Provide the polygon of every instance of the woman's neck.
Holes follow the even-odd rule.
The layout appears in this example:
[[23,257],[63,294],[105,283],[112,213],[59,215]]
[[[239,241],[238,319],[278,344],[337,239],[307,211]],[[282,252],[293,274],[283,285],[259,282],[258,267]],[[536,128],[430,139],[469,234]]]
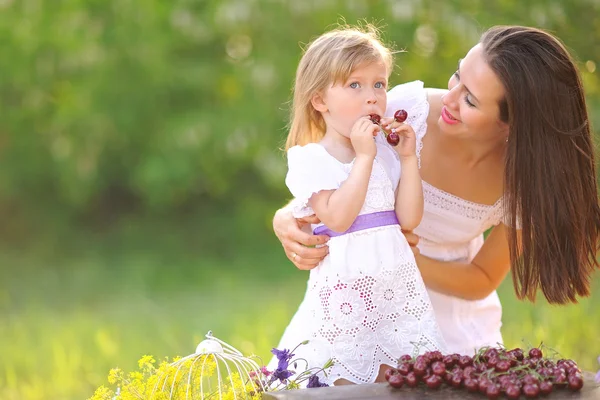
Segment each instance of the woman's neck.
[[464,139],[451,137],[440,135],[438,145],[443,148],[445,154],[451,154],[453,158],[459,161],[464,165],[471,169],[478,167],[482,163],[492,160],[504,159],[506,145],[504,141],[478,141],[471,139]]

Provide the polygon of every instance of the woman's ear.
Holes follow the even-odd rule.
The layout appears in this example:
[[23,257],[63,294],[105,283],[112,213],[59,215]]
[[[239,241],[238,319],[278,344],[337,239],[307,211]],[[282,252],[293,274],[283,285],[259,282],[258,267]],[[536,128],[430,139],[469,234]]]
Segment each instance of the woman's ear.
[[314,109],[322,113],[327,112],[328,108],[323,97],[320,93],[316,93],[312,96],[311,101],[311,103]]

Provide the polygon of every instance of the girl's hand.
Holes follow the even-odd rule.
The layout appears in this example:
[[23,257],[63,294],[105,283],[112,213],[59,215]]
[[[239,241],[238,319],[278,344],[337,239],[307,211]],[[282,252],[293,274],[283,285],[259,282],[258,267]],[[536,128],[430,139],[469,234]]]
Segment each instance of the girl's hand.
[[401,159],[405,158],[414,157],[416,154],[416,134],[411,126],[405,123],[396,122],[393,117],[381,118],[381,126],[388,135],[393,130],[399,135],[400,141],[397,146],[392,146],[399,155]]
[[316,224],[320,222],[315,215],[299,219],[295,219],[289,210],[283,209],[277,212],[273,220],[273,228],[276,235],[282,244],[286,255],[298,269],[305,270],[314,269],[329,252],[328,246],[324,246],[317,248],[308,246],[315,246],[319,244],[325,244],[330,238],[325,235],[313,235],[310,231],[310,224]]
[[369,117],[360,117],[355,123],[350,134],[350,139],[357,158],[360,156],[367,156],[374,159],[376,154],[376,146],[373,137],[376,136],[379,131],[380,127],[372,122]]

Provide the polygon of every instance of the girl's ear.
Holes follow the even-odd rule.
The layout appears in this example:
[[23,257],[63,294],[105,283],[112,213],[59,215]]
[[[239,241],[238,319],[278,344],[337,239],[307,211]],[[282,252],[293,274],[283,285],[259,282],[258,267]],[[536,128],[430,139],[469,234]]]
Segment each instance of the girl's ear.
[[314,109],[322,113],[327,112],[328,108],[323,97],[320,93],[316,93],[312,96],[311,101],[311,103]]

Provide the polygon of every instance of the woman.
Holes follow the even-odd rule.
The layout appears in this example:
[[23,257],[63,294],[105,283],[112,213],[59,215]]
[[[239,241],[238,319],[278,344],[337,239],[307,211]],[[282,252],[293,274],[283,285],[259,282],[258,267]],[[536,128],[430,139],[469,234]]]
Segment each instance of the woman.
[[[425,89],[417,82],[397,87],[388,94],[388,114],[400,108],[407,109],[421,142],[420,160],[425,202],[425,212],[421,223],[414,231],[407,234],[450,351],[465,354],[472,353],[474,348],[501,342],[501,305],[495,291],[511,268],[516,295],[533,301],[539,288],[550,303],[561,304],[577,301],[577,297],[589,295],[590,276],[598,265],[596,258],[600,218],[591,130],[580,76],[568,52],[556,37],[537,29],[515,26],[490,28],[460,62],[458,69],[449,80],[448,91]],[[310,235],[301,229],[316,221],[314,217],[297,220],[291,217],[290,206],[276,212],[273,227],[289,258],[299,269],[311,269],[327,252],[327,247],[309,247],[325,243],[328,237]],[[494,227],[484,243],[483,232]],[[416,128],[422,116],[422,128]]]

